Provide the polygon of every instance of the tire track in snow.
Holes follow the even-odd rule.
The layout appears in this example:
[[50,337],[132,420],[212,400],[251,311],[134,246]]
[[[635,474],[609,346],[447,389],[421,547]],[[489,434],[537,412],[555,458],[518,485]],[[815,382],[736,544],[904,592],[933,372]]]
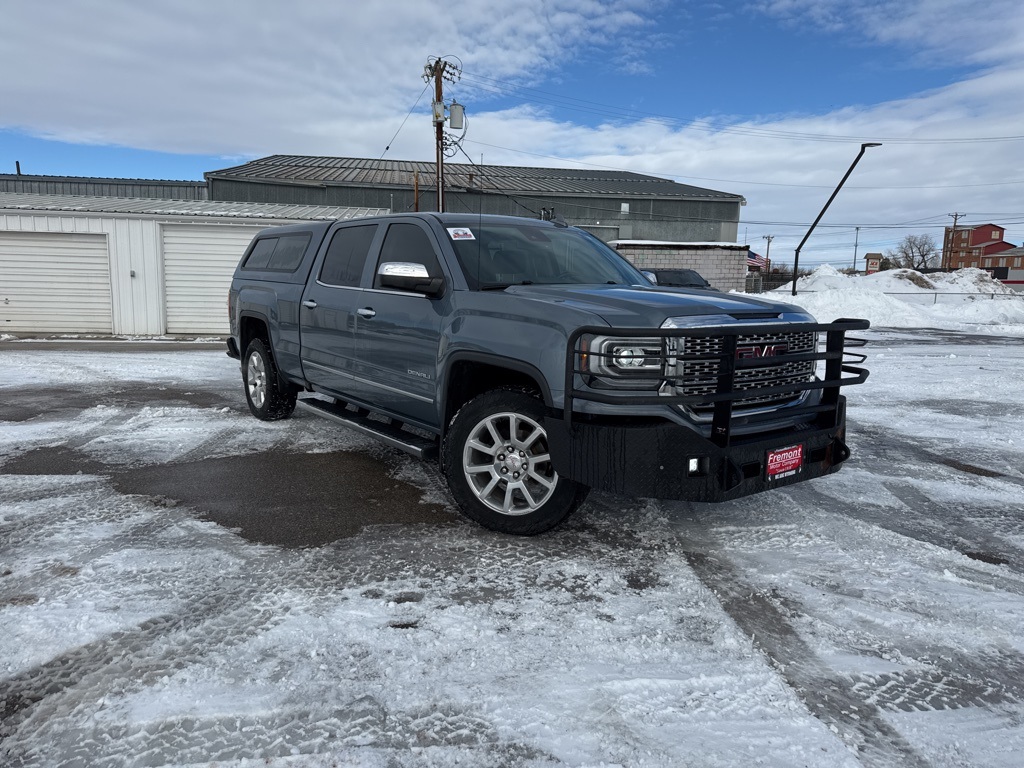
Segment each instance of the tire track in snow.
[[[1006,537],[974,522],[972,518],[985,514],[1002,517],[1004,510],[992,507],[984,507],[936,500],[913,484],[893,480],[883,480],[880,485],[900,502],[899,508],[862,503],[855,500],[845,500],[822,492],[812,487],[801,487],[801,499],[811,506],[919,541],[1000,566],[1013,574],[1024,576],[1024,550]],[[1020,594],[1021,584],[1013,584],[1009,589]],[[1007,523],[1020,525],[1021,521]]]
[[845,680],[838,676],[820,660],[767,595],[745,581],[741,573],[720,555],[688,550],[686,558],[703,583],[716,594],[724,610],[767,656],[782,677],[804,702],[810,711],[841,739],[865,765],[874,768],[926,768],[928,764],[884,718],[879,707],[866,700]]
[[[61,745],[73,751],[78,741],[66,742],[61,734],[71,729],[68,724],[88,718],[83,715],[98,709],[108,690],[122,694],[152,685],[165,676],[183,669],[214,652],[229,650],[285,621],[289,607],[266,599],[268,575],[263,579],[255,580],[248,575],[224,581],[217,592],[196,599],[182,614],[153,617],[130,630],[121,631],[75,649],[11,679],[0,682],[0,752],[16,765],[41,765],[64,764],[74,758],[84,765],[93,765],[100,755],[60,754]],[[3,744],[22,734],[32,733],[32,739],[17,739],[19,744]],[[104,728],[96,726],[90,743],[102,747],[94,736]]]
[[[918,637],[919,648],[903,648],[911,663],[894,672],[850,674],[831,670],[800,636],[791,618],[803,616],[800,605],[761,584],[730,559],[708,519],[676,526],[692,550],[687,557],[702,581],[718,595],[726,611],[772,661],[817,717],[834,729],[858,752],[858,757],[870,766],[927,764],[885,719],[885,712],[943,711],[974,708],[991,710],[1024,702],[1024,656],[1004,647],[984,648],[973,654]],[[868,506],[854,499],[846,500],[820,492],[813,483],[783,492],[784,508],[775,507],[772,523],[786,528],[801,525],[784,512],[788,505],[799,515],[825,516],[829,539],[839,542],[864,538],[862,523],[962,554],[974,548],[1020,551],[965,517],[970,507],[932,500],[915,485],[894,479],[884,483],[900,508]],[[1001,575],[988,565],[973,567],[964,559],[962,566],[951,562],[946,570],[969,582],[1020,595],[1024,593],[1019,566],[1001,566],[1009,572]],[[831,622],[829,616],[807,616],[813,621]],[[986,485],[991,480],[969,479],[969,484]]]
[[[934,441],[915,439],[905,434],[887,432],[882,428],[869,425],[851,424],[856,442],[853,449],[859,465],[871,465],[873,472],[898,478],[909,477],[916,467],[947,467],[973,476],[995,478],[1002,482],[1024,488],[1024,477],[987,466],[980,466],[966,462],[959,456],[945,456],[937,447]],[[990,454],[999,456],[1007,468],[1019,468],[1019,452],[1009,450],[999,451],[991,449]]]

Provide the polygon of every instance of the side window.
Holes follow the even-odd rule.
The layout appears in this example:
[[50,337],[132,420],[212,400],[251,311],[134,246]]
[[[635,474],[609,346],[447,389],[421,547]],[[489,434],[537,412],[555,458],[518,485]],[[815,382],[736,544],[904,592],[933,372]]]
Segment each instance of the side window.
[[268,264],[277,244],[278,238],[265,238],[257,242],[243,266],[244,269],[266,269]]
[[269,270],[275,270],[292,272],[298,268],[308,247],[311,237],[307,234],[296,234],[278,238],[277,245],[270,259]]
[[[385,237],[377,266],[378,271],[381,264],[389,262],[402,262],[423,264],[431,277],[441,277],[443,274],[434,249],[426,232],[416,225],[409,223],[395,223],[390,226]],[[374,287],[380,288],[380,276],[375,274]]]
[[297,269],[309,244],[311,236],[307,234],[297,234],[278,237],[272,237],[258,240],[242,268],[246,269],[293,272]]
[[337,230],[333,236],[324,260],[319,279],[324,284],[338,286],[358,286],[370,247],[377,228],[377,224],[347,227]]

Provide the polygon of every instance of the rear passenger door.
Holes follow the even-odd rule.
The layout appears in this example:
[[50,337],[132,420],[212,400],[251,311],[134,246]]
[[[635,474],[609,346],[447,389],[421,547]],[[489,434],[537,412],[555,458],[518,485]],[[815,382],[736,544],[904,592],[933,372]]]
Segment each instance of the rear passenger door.
[[300,308],[301,356],[304,377],[311,383],[339,396],[351,395],[354,391],[355,345],[356,312],[361,304],[363,290],[360,286],[371,248],[376,238],[379,224],[354,224],[338,227],[330,237],[323,252],[314,265],[314,273],[306,285]]
[[[356,359],[354,369],[355,383],[364,399],[412,421],[437,428],[437,374],[441,323],[449,301],[451,277],[442,270],[434,235],[425,224],[416,220],[389,223],[374,267],[372,286],[360,295],[355,322]],[[441,298],[429,298],[421,293],[383,287],[378,273],[381,264],[394,262],[423,264],[431,277],[443,277],[449,286]]]

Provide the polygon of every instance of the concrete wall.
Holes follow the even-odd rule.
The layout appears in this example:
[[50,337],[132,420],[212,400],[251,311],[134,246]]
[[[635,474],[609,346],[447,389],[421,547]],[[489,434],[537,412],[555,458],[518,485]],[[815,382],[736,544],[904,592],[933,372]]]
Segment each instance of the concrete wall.
[[713,287],[726,292],[734,290],[744,292],[749,246],[720,243],[646,243],[627,241],[611,243],[624,257],[640,269],[694,269],[707,279]]

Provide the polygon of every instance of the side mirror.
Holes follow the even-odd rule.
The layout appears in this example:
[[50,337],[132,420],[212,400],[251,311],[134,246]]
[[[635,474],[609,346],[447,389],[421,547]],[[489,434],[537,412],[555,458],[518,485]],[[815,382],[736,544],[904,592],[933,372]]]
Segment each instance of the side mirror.
[[426,267],[420,263],[398,262],[387,262],[380,265],[378,269],[379,285],[386,288],[421,293],[431,297],[435,297],[441,294],[444,288],[444,280],[440,277],[431,277]]
[[650,271],[642,270],[642,274],[654,285],[658,285],[658,282],[656,274]]

